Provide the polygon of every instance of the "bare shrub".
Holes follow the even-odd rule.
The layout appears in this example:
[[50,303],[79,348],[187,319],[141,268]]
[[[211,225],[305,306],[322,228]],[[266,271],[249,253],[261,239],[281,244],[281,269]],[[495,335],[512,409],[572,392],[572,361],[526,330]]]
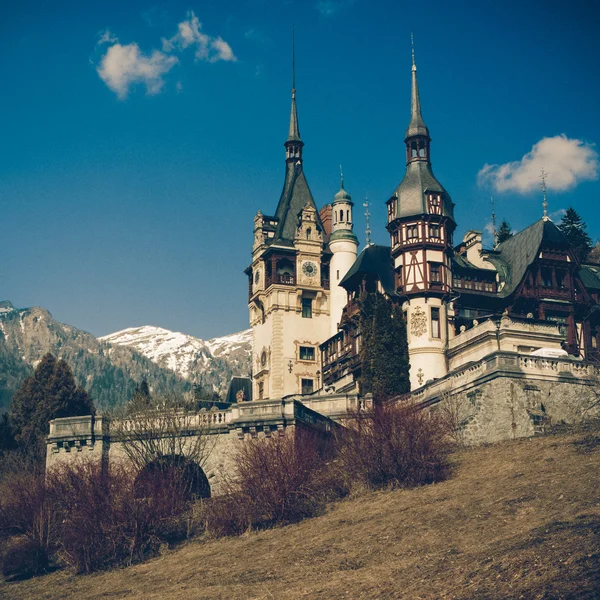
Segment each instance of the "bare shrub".
[[464,395],[456,394],[444,393],[441,398],[437,409],[439,418],[450,439],[456,446],[461,447],[466,446],[465,425],[471,419],[475,411],[469,400]]
[[444,479],[448,473],[448,455],[449,449],[446,426],[437,414],[402,403],[386,403],[377,405],[373,409],[356,413],[345,423],[346,429],[338,438],[340,464],[349,486],[364,485],[372,489],[388,486],[411,486],[429,483]]
[[77,465],[51,473],[49,483],[52,487],[63,521],[60,539],[60,554],[63,561],[80,572],[89,572],[117,565],[129,565],[157,553],[162,543],[176,543],[189,535],[188,514],[191,500],[186,496],[185,487],[178,476],[161,477],[161,486],[156,479],[151,494],[140,497],[135,488],[135,471],[116,465],[108,473],[97,464],[90,463]]
[[22,577],[34,575],[44,571],[48,565],[50,556],[56,547],[62,518],[54,509],[52,495],[45,483],[44,476],[39,470],[24,470],[5,474],[0,485],[0,538],[6,542],[6,549],[3,556],[3,571],[6,576],[12,575]]
[[207,519],[209,531],[214,535],[233,535],[241,533],[249,528],[263,528],[278,524],[295,522],[320,513],[328,501],[340,492],[330,469],[331,449],[320,436],[301,430],[283,436],[249,440],[240,447],[236,460],[236,479],[225,496],[212,500],[207,506]]

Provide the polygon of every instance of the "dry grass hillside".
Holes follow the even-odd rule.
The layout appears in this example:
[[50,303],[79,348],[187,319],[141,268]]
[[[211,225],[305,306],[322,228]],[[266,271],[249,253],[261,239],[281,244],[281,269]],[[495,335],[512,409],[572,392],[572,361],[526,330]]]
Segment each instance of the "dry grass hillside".
[[146,563],[126,569],[79,577],[61,571],[25,582],[0,584],[0,598],[61,600],[140,599],[314,599],[369,598],[446,599],[523,599],[600,598],[600,429],[572,433],[564,433],[484,447],[454,455],[454,478],[440,484],[414,489],[370,494],[333,505],[326,515],[293,526],[210,542],[193,542]]

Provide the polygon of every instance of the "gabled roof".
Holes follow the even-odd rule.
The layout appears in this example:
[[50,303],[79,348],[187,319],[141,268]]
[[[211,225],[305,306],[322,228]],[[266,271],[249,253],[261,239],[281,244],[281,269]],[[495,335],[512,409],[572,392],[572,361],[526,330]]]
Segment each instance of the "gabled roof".
[[504,297],[510,295],[515,290],[522,280],[527,269],[537,257],[542,244],[557,245],[563,247],[569,247],[569,243],[566,237],[551,220],[540,219],[525,229],[519,232],[498,246],[496,257],[490,256],[489,260],[495,264],[498,258],[507,266],[506,284],[499,294]]
[[578,273],[586,289],[596,290],[600,290],[600,265],[582,265],[582,266]]
[[339,285],[348,290],[354,289],[358,286],[364,275],[375,275],[382,285],[386,293],[390,297],[396,295],[394,280],[393,264],[391,254],[391,249],[389,246],[373,245],[368,246],[361,252],[352,266],[342,280]]
[[278,223],[274,238],[274,242],[285,241],[293,241],[295,236],[298,225],[300,213],[307,204],[311,205],[316,211],[316,217],[317,225],[322,232],[324,229],[321,219],[304,174],[301,164],[289,162],[286,165],[286,173],[283,190],[274,216],[278,219]]

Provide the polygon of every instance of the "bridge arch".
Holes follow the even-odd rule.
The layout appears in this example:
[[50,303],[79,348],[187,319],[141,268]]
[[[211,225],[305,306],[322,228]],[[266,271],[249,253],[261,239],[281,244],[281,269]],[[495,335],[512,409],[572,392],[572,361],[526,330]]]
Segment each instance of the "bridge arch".
[[211,488],[207,477],[201,466],[196,462],[182,455],[164,455],[153,460],[140,470],[134,483],[135,494],[139,497],[154,497],[160,489],[166,486],[183,487],[184,496],[187,501],[196,498],[211,498]]

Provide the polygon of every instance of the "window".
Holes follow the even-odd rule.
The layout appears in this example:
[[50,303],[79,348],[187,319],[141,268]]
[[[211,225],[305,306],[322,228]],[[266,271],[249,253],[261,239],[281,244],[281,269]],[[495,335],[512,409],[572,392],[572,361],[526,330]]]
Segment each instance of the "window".
[[260,277],[260,272],[258,271],[256,271],[254,280],[255,284],[258,284]]
[[433,283],[441,283],[440,266],[439,264],[430,264],[430,281]]
[[396,268],[396,289],[401,288],[402,284],[402,266],[400,266]]
[[552,269],[550,268],[542,268],[541,271],[542,285],[545,287],[552,287]]
[[407,234],[407,239],[410,239],[409,240],[418,238],[418,226],[416,225],[408,225],[406,230]]
[[566,271],[561,270],[557,269],[555,272],[557,287],[561,289],[565,289],[566,287],[566,278],[567,274]]
[[440,237],[440,229],[439,225],[430,225],[429,228],[430,237],[433,238],[439,239]]
[[259,400],[264,398],[264,381],[263,383],[262,381],[258,383],[258,392]]
[[308,298],[302,298],[302,317],[305,318],[312,318],[312,299]]
[[312,234],[311,228],[307,228],[306,233],[306,239],[309,240],[311,239],[311,232]]
[[431,194],[428,199],[428,209],[429,213],[434,214],[441,214],[441,199],[439,195],[435,195]]
[[302,379],[301,382],[302,392],[301,392],[303,395],[308,394],[312,394],[314,390],[314,383],[312,379]]
[[340,271],[338,270],[336,270],[336,276],[338,282],[340,278]]
[[300,346],[299,351],[299,359],[307,361],[315,361],[315,347]]
[[267,355],[266,351],[263,351],[261,355],[261,360],[260,358],[261,366],[264,367],[265,367],[267,363]]
[[431,307],[431,337],[438,339],[440,338],[440,308]]

